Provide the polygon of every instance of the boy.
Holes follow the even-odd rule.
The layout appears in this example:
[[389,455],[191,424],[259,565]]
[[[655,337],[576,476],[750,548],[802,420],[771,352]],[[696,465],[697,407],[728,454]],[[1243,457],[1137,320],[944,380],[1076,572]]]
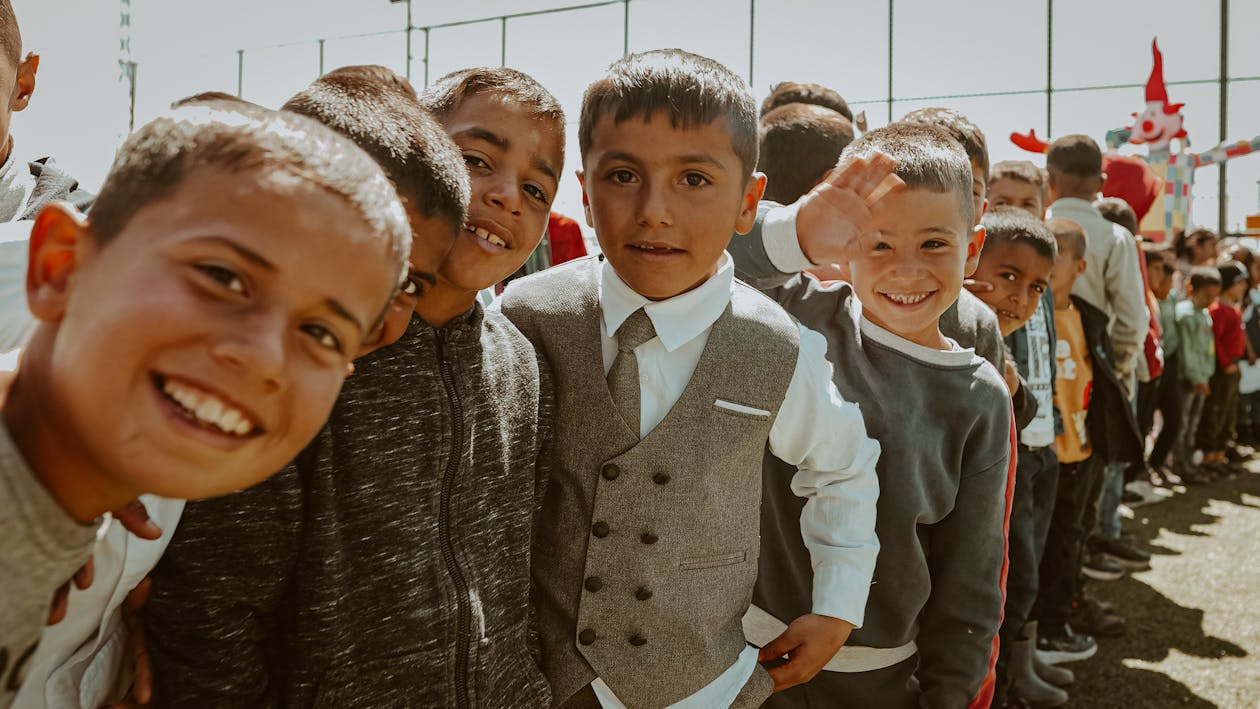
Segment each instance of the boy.
[[1246,352],[1246,347],[1241,317],[1240,304],[1250,285],[1247,269],[1237,261],[1229,261],[1218,266],[1221,279],[1221,291],[1217,301],[1210,305],[1216,362],[1215,370],[1209,382],[1210,394],[1205,404],[1198,436],[1199,446],[1204,452],[1204,466],[1212,474],[1220,475],[1230,472],[1224,450],[1234,434],[1237,418],[1240,372],[1238,364]]
[[[156,574],[146,625],[152,639],[159,700],[176,706],[344,705],[452,707],[545,707],[550,696],[532,655],[529,610],[530,527],[549,439],[550,387],[529,343],[504,318],[475,302],[478,291],[515,271],[542,237],[563,156],[560,135],[564,117],[553,97],[529,77],[511,68],[461,71],[438,80],[426,98],[441,109],[439,127],[417,102],[385,83],[339,73],[319,80],[286,104],[355,136],[395,172],[410,204],[442,203],[434,222],[416,224],[415,246],[434,257],[426,264],[415,263],[417,291],[400,340],[366,357],[318,439],[268,487],[186,518]],[[221,525],[224,517],[240,520],[229,541]],[[440,187],[451,179],[462,184],[458,197]],[[440,183],[417,183],[417,171]],[[470,173],[472,200],[462,186]]]
[[[805,325],[827,336],[835,384],[856,399],[883,451],[877,467],[881,488],[876,520],[881,547],[864,624],[811,683],[772,696],[769,707],[843,706],[952,707],[990,699],[986,679],[1002,609],[1002,578],[1012,436],[1009,396],[996,370],[942,334],[937,321],[960,293],[964,277],[976,267],[983,230],[974,224],[971,173],[967,156],[948,134],[933,126],[895,124],[866,134],[846,150],[841,169],[882,151],[894,159],[902,186],[894,189],[873,209],[870,230],[848,252],[846,264],[854,282],[821,285],[809,276],[781,277],[771,294]],[[754,607],[744,619],[751,641],[764,644],[783,623],[809,607],[810,560],[792,524],[800,505],[783,483],[784,463],[768,457],[763,478],[762,553]],[[758,244],[764,258],[795,248],[797,262],[826,248],[846,250],[828,234],[796,231],[769,224]]]
[[794,103],[778,107],[762,117],[760,122],[758,171],[766,175],[767,182],[764,199],[783,204],[792,204],[825,178],[836,165],[844,148],[855,139],[852,123],[842,115],[825,107],[801,103]]
[[[86,211],[94,199],[91,194],[79,188],[77,181],[59,170],[50,157],[29,161],[19,158],[19,152],[14,150],[15,140],[10,130],[13,113],[25,110],[33,97],[40,58],[34,52],[22,57],[23,44],[20,30],[10,0],[0,0],[0,223],[33,219],[45,205],[57,200],[68,201],[81,211]],[[33,323],[27,317],[13,317],[0,321],[0,354],[7,353],[21,346],[33,329]],[[0,258],[10,258],[16,264],[26,259],[24,242],[7,242],[0,247]],[[15,302],[11,308],[25,315],[25,302],[19,307]],[[9,366],[11,355],[4,359],[6,370]]]
[[[773,303],[735,280],[725,248],[732,232],[751,229],[763,185],[757,175],[756,109],[745,82],[718,62],[677,50],[659,50],[619,59],[585,93],[579,131],[584,203],[607,260],[582,259],[512,283],[502,296],[502,309],[538,347],[553,369],[557,389],[555,466],[535,528],[534,609],[542,636],[542,664],[558,706],[759,706],[773,689],[806,681],[834,654],[861,619],[878,545],[873,531],[878,444],[866,437],[858,408],[842,401],[831,382],[821,338],[797,325]],[[757,664],[758,651],[746,645],[740,622],[749,605],[756,574],[761,463],[767,444],[774,454],[799,468],[792,483],[807,502],[798,524],[817,566],[811,609],[761,652],[761,659],[791,658],[768,672]],[[886,160],[847,175],[859,189],[845,188],[852,202],[865,199],[890,170]]]
[[760,106],[759,117],[763,119],[771,112],[777,108],[795,103],[819,106],[833,110],[852,122],[854,115],[846,100],[834,89],[815,83],[803,83],[787,81],[779,83],[772,87],[769,93]]
[[1154,442],[1148,462],[1164,484],[1176,484],[1182,482],[1169,468],[1169,457],[1182,425],[1181,395],[1179,391],[1180,363],[1180,342],[1175,322],[1176,297],[1173,291],[1173,283],[1176,270],[1172,252],[1168,246],[1144,242],[1143,247],[1147,268],[1148,284],[1158,304],[1161,346],[1164,358],[1164,374],[1154,382],[1156,386],[1145,408],[1139,398],[1139,423],[1144,433],[1148,433],[1153,427],[1154,410],[1158,409],[1161,415],[1162,427]]
[[1173,452],[1174,472],[1188,482],[1203,483],[1211,479],[1195,468],[1192,459],[1204,404],[1211,391],[1209,383],[1216,366],[1215,345],[1212,319],[1208,309],[1221,293],[1222,282],[1219,270],[1212,267],[1193,267],[1191,271],[1184,299],[1175,305],[1175,325],[1180,343],[1180,393],[1182,401],[1183,426]]
[[[88,223],[62,204],[45,207],[32,226],[27,288],[31,311],[38,321],[4,401],[4,549],[0,569],[6,585],[0,625],[0,703],[9,703],[33,652],[52,591],[89,557],[101,514],[146,493],[193,498],[223,494],[258,482],[282,466],[323,424],[360,344],[372,334],[402,278],[407,230],[401,206],[387,179],[361,150],[312,121],[268,110],[187,109],[144,126],[124,142]],[[361,267],[347,274],[340,265],[353,258]]]
[[1106,335],[1107,316],[1082,298],[1070,294],[1088,267],[1086,233],[1078,223],[1055,217],[1045,222],[1057,240],[1057,256],[1049,283],[1055,299],[1056,373],[1055,403],[1061,415],[1064,432],[1055,439],[1060,461],[1058,489],[1039,572],[1039,593],[1031,616],[1038,619],[1037,656],[1050,664],[1088,658],[1098,650],[1093,637],[1075,634],[1068,623],[1074,600],[1080,595],[1077,583],[1085,538],[1094,525],[1093,506],[1098,497],[1102,468],[1111,462],[1141,460],[1143,449],[1132,410],[1112,364],[1111,346]]
[[[999,326],[992,311],[966,289],[959,294],[956,305],[947,310],[941,320],[942,331],[965,348],[974,348],[979,355],[990,362],[1011,381],[1010,372]],[[913,111],[902,118],[903,121],[937,126],[944,129],[962,146],[972,166],[972,195],[975,225],[979,225],[987,206],[986,195],[990,166],[985,136],[978,126],[961,113],[951,108],[929,107]]]
[[[1038,590],[1037,572],[1048,531],[1058,477],[1058,459],[1052,446],[1061,426],[1055,414],[1053,398],[1055,377],[1053,351],[1049,343],[1057,341],[1053,321],[1053,302],[1048,280],[1057,256],[1056,239],[1040,220],[1040,193],[1035,194],[1028,211],[1010,206],[995,207],[983,217],[987,242],[973,279],[990,287],[975,294],[996,312],[1007,347],[1023,381],[1015,399],[1017,412],[1022,403],[1032,406],[1033,414],[1025,416],[1018,443],[1017,482],[1012,500],[1008,584],[997,669],[996,705],[1003,706],[1010,690],[1038,706],[1057,706],[1067,702],[1067,693],[1040,679],[1034,667],[1036,623],[1028,618]],[[1006,198],[1028,183],[1008,177],[998,177],[999,194]],[[1003,175],[1009,169],[1002,163],[995,167],[995,175]]]
[[1007,206],[1023,210],[1040,221],[1044,218],[1044,202],[1046,195],[1045,179],[1042,170],[1029,161],[1002,161],[993,165],[987,187],[987,199],[991,207]]

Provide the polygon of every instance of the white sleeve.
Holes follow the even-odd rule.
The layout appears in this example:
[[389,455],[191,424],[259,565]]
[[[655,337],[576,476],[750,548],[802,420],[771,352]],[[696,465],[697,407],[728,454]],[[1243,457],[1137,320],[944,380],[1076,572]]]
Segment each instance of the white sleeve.
[[795,274],[817,266],[804,253],[800,245],[796,231],[796,223],[799,206],[795,204],[776,207],[767,212],[762,227],[762,238],[767,257],[775,268],[784,273]]
[[798,361],[784,401],[770,433],[769,446],[775,456],[799,469],[791,483],[794,494],[808,498],[800,519],[802,537],[811,557],[814,573],[813,612],[845,620],[858,626],[862,624],[879,546],[875,531],[876,505],[879,490],[875,468],[880,452],[879,443],[867,436],[862,414],[857,405],[843,400],[832,380],[832,368],[826,357],[827,341],[819,334],[802,326]]

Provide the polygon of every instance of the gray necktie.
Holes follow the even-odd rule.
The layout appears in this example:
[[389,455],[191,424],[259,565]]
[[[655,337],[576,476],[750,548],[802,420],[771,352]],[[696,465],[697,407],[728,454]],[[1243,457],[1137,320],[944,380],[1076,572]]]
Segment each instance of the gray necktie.
[[640,308],[630,315],[617,330],[618,352],[607,375],[607,381],[612,398],[623,419],[637,435],[640,430],[640,385],[638,364],[634,349],[657,336],[654,327],[644,308]]

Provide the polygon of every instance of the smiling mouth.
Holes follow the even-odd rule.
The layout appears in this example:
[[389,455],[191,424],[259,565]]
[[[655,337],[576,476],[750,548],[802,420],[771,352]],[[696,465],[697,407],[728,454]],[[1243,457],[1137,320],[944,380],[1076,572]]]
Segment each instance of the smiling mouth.
[[685,250],[659,244],[628,244],[627,248],[644,254],[653,255],[669,255],[685,253]]
[[998,315],[1009,320],[1016,321],[1021,320],[1020,316],[1010,311],[1000,309],[996,311]]
[[909,293],[880,293],[885,299],[895,304],[902,306],[913,306],[921,304],[933,295],[936,291],[927,291],[929,292]]
[[477,237],[493,245],[506,249],[511,249],[501,237],[481,227],[476,227],[468,224],[465,228],[465,230]]
[[209,392],[184,382],[173,381],[162,375],[154,373],[152,379],[158,390],[186,420],[206,430],[238,438],[242,438],[260,434],[262,430],[242,411]]

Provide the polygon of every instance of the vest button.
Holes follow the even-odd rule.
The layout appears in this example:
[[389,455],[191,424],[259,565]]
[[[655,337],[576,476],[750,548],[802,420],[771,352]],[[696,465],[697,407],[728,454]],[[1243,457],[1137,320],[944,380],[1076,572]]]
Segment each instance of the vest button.
[[587,628],[581,631],[578,637],[579,642],[583,645],[589,646],[595,642],[597,637],[596,632],[592,629]]
[[635,598],[640,601],[646,601],[652,598],[653,594],[651,590],[645,587],[640,587],[635,594]]
[[610,464],[603,466],[602,473],[603,478],[610,481],[615,480],[619,477],[621,470],[615,465]]
[[593,524],[592,529],[593,535],[598,538],[606,538],[610,533],[610,527],[605,521],[598,521]]
[[596,576],[586,578],[584,585],[587,591],[594,592],[598,592],[603,588],[602,579]]
[[654,534],[650,532],[646,532],[641,535],[641,542],[646,545],[650,545],[654,544],[658,541],[658,537]]
[[662,472],[657,472],[653,477],[653,481],[658,485],[665,485],[671,481],[671,476],[666,473]]
[[629,641],[632,646],[639,647],[644,645],[647,643],[647,639],[640,634],[636,633],[630,637]]

